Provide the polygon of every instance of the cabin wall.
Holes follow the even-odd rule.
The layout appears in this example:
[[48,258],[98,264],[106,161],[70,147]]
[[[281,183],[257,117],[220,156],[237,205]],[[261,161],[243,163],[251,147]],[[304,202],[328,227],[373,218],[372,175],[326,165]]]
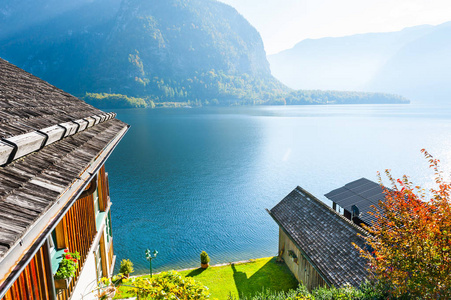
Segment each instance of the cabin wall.
[[[326,283],[319,274],[314,268],[302,255],[300,251],[297,247],[285,233],[280,227],[279,230],[279,254],[282,253],[282,257],[290,270],[299,282],[305,285],[309,291],[315,288],[321,286],[326,286]],[[294,258],[288,254],[290,250],[291,250],[297,258]]]
[[88,254],[84,268],[81,272],[79,280],[73,292],[71,300],[76,300],[80,299],[87,300],[95,299],[97,298],[92,291],[96,288],[97,284],[96,267],[95,255],[93,251]]
[[[97,192],[86,197],[77,199],[55,229],[53,242],[56,250],[68,248],[70,252],[80,252],[79,266],[68,288],[64,290],[59,289],[54,291],[57,300],[70,300],[84,299],[96,299],[95,295],[91,292],[96,286],[97,280],[102,277],[108,277],[112,274],[115,260],[111,230],[110,214],[111,205],[108,188],[108,176],[103,166],[98,173]],[[52,283],[55,270],[52,271],[51,262],[55,257],[55,252],[50,252],[46,242],[45,243],[4,296],[1,300],[41,300],[53,299],[52,288]],[[96,213],[95,195],[98,195],[99,209]]]

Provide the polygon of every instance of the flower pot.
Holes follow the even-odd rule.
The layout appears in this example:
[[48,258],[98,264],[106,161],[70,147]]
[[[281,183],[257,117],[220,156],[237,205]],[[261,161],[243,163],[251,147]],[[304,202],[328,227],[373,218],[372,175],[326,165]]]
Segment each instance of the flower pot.
[[70,278],[62,279],[54,279],[54,284],[56,289],[68,289],[70,285],[72,278],[71,276]]
[[204,269],[208,268],[209,264],[210,263],[203,264],[205,263],[201,263],[201,268]]

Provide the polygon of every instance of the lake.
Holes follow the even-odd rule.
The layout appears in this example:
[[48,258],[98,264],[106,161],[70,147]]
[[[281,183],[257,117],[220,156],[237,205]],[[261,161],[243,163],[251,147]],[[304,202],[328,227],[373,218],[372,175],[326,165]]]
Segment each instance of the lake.
[[132,126],[107,163],[109,175],[112,206],[114,245],[118,266],[121,259],[130,258],[135,265],[136,274],[145,273],[149,268],[144,253],[147,248],[160,251],[152,265],[156,271],[199,266],[199,254],[203,249],[209,253],[212,264],[277,255],[278,227],[264,209],[271,208],[298,185],[328,203],[323,195],[349,182],[364,177],[377,182],[377,171],[391,170],[395,176],[410,175],[413,181],[431,188],[433,173],[429,171],[420,150],[425,148],[442,161],[444,169],[451,170],[451,106],[391,105],[339,105],[335,106],[307,106],[170,109],[145,109],[117,110],[118,118]]

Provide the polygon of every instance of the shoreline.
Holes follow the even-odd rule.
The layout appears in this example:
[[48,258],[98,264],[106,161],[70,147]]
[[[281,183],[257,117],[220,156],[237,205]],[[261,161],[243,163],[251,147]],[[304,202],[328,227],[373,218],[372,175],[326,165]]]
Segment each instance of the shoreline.
[[[253,262],[259,259],[273,258],[275,256],[268,256],[270,257],[252,258],[254,259],[243,260],[232,262],[222,263],[213,265],[209,265],[208,269],[209,268],[216,267],[221,267],[225,266],[242,264],[249,263]],[[171,269],[154,273],[153,274],[153,275],[157,275],[162,273],[165,272],[174,271],[178,272],[194,270],[201,268],[202,267],[190,267],[192,268],[188,268],[178,269],[177,270]],[[149,274],[143,273],[145,274],[141,274],[130,276],[129,279],[144,276],[149,276]]]

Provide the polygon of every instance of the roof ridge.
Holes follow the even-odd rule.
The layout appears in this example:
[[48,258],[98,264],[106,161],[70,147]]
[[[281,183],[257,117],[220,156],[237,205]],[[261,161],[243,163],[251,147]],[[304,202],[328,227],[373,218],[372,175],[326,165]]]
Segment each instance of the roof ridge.
[[337,212],[329,206],[301,187],[299,186],[298,186],[294,189],[298,192],[301,192],[307,195],[317,203],[321,205],[332,213],[337,216],[348,225],[349,225],[355,229],[356,229],[361,233],[368,236],[368,232],[345,217]]
[[109,113],[98,114],[79,119],[53,125],[45,128],[6,138],[0,139],[0,165],[3,167],[20,158],[33,152],[38,151],[55,142],[70,136],[116,117],[116,113],[113,112]]

